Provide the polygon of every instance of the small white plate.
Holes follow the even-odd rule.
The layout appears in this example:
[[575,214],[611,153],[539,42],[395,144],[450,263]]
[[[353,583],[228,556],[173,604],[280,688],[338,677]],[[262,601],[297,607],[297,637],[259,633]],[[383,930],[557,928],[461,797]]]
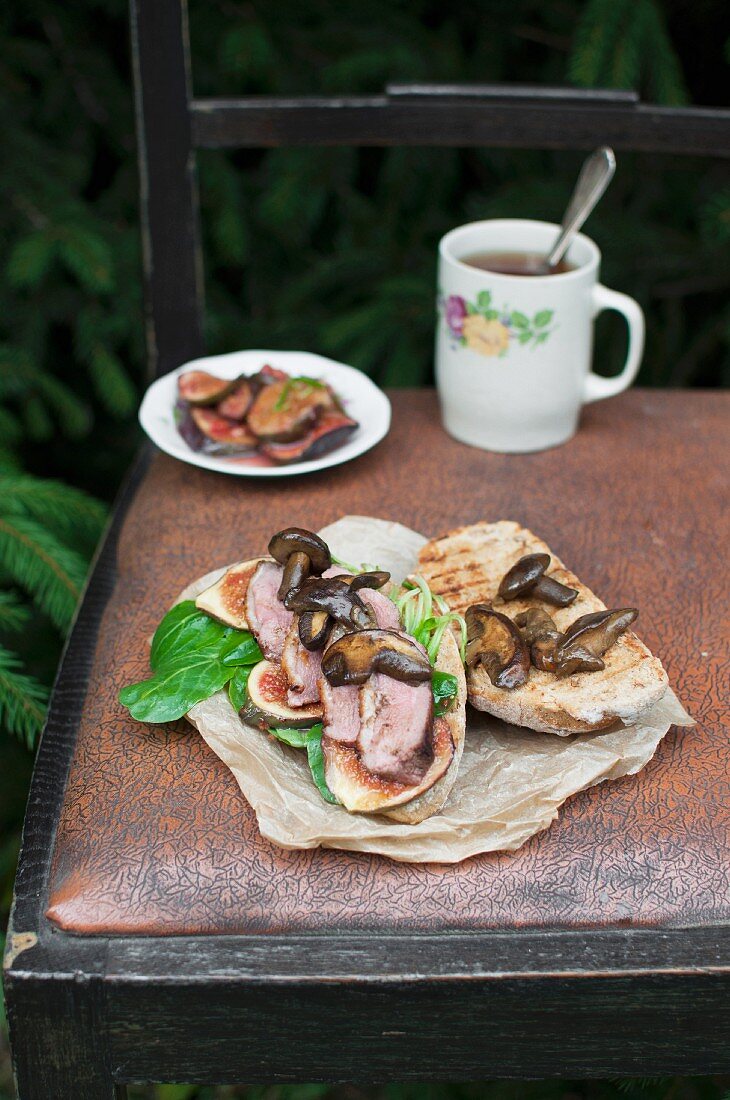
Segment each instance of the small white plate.
[[[369,378],[357,369],[312,353],[257,350],[245,350],[224,355],[201,358],[187,363],[156,381],[146,391],[139,412],[139,420],[148,437],[164,452],[189,464],[232,475],[248,477],[283,477],[312,472],[347,462],[375,446],[389,432],[391,408],[388,398]],[[258,466],[247,463],[245,456],[209,456],[193,451],[179,434],[174,418],[178,375],[190,369],[204,370],[223,378],[234,378],[242,374],[253,375],[267,363],[294,376],[303,375],[324,380],[330,384],[341,400],[348,416],[357,421],[359,426],[346,443],[319,458],[281,466]]]

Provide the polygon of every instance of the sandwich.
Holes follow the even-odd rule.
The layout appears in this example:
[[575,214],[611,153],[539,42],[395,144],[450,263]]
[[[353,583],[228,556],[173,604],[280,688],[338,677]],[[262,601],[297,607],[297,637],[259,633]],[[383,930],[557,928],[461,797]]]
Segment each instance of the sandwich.
[[618,723],[631,724],[662,698],[668,687],[667,675],[660,662],[630,628],[639,612],[633,607],[610,609],[532,532],[512,521],[463,526],[425,544],[419,554],[419,571],[430,588],[465,618],[468,637],[465,658],[469,702],[476,708],[510,723],[546,733],[567,734],[605,729]]
[[242,721],[283,745],[282,752],[302,750],[321,797],[353,813],[381,814],[400,822],[417,823],[441,810],[456,779],[464,745],[466,690],[463,662],[466,640],[466,625],[416,575],[395,586],[388,572],[369,566],[357,567],[334,559],[326,542],[312,531],[291,527],[272,535],[267,554],[236,563],[192,601],[183,601],[168,613],[153,638],[150,659],[154,676],[124,689],[119,698],[133,716],[145,721],[170,721],[225,687]]

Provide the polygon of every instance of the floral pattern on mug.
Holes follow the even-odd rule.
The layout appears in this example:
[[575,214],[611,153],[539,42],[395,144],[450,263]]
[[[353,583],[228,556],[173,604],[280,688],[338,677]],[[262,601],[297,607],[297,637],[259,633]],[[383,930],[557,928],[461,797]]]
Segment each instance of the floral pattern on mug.
[[540,310],[531,318],[522,312],[504,307],[501,311],[493,308],[491,291],[481,290],[475,302],[471,302],[458,295],[439,296],[439,305],[451,337],[457,345],[465,346],[482,355],[504,357],[508,352],[510,341],[535,348],[547,341],[555,326],[550,327],[555,311],[547,309]]

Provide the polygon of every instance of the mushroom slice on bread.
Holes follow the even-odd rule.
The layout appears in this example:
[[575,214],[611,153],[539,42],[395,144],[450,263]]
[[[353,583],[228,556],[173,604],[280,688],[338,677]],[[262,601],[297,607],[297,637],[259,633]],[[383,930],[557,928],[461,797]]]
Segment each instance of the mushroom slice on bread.
[[[669,680],[660,662],[630,629],[629,608],[612,613],[611,644],[600,654],[595,644],[597,623],[578,625],[585,616],[608,613],[604,604],[531,531],[512,521],[502,521],[461,527],[427,543],[419,553],[419,570],[433,591],[444,598],[452,610],[463,613],[478,603],[512,620],[519,631],[528,628],[528,616],[548,600],[535,591],[534,582],[526,591],[516,592],[507,584],[506,596],[499,593],[506,577],[522,562],[519,571],[530,572],[531,580],[548,579],[577,593],[567,605],[552,604],[549,617],[562,641],[557,644],[565,670],[561,675],[545,667],[556,654],[556,642],[545,619],[529,618],[532,666],[525,682],[506,690],[494,683],[484,662],[473,663],[467,674],[469,700],[475,707],[512,723],[539,731],[563,734],[604,729],[618,722],[630,724],[664,695]],[[568,667],[568,658],[576,659],[572,672]],[[526,557],[537,559],[524,566]],[[617,624],[625,628],[616,634]]]

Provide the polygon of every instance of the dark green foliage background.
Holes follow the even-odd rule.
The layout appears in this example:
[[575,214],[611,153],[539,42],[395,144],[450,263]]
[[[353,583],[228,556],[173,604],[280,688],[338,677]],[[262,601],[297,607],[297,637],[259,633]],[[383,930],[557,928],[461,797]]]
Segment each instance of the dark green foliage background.
[[[9,0],[0,11],[0,271],[0,909],[7,913],[30,760],[26,749],[2,731],[33,740],[92,544],[102,528],[103,510],[82,491],[109,502],[139,441],[135,410],[145,383],[135,149],[124,0]],[[559,220],[583,153],[419,149],[306,149],[199,155],[210,349],[219,352],[241,347],[306,348],[349,361],[388,386],[431,382],[436,243],[445,230],[468,219],[514,215]],[[637,88],[647,102],[727,104],[730,21],[724,0],[455,0],[447,4],[433,0],[191,0],[190,19],[196,94],[372,93],[390,81],[525,82]],[[587,228],[604,251],[603,281],[638,297],[648,316],[647,350],[640,381],[649,386],[723,386],[730,382],[730,178],[725,161],[621,154],[616,179]],[[385,1100],[514,1100],[605,1100],[625,1094],[672,1100],[718,1100],[724,1090],[717,1081],[505,1084],[346,1090],[309,1086],[250,1090],[256,1100],[381,1097]],[[606,314],[597,323],[597,364],[608,372],[619,368],[626,344],[622,322]],[[186,1100],[245,1095],[238,1091],[162,1086],[157,1100]],[[0,1100],[10,1093],[7,1058],[0,1057]]]

